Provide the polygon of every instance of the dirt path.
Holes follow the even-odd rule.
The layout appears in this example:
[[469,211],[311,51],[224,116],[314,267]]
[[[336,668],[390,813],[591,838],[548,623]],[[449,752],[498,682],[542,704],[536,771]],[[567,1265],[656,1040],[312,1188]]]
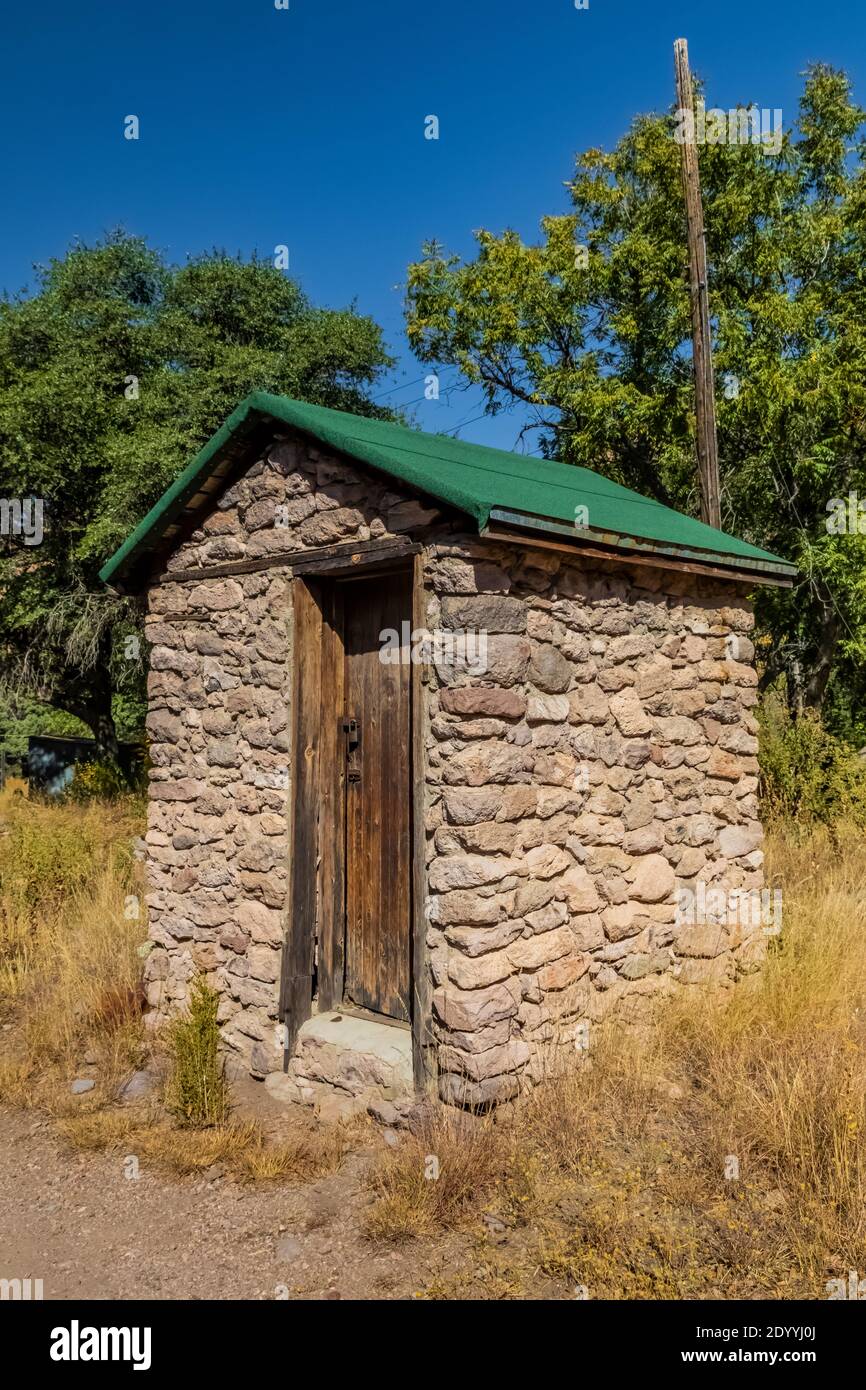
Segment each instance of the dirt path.
[[31,1112],[0,1110],[0,1278],[42,1278],[45,1299],[362,1299],[410,1298],[445,1271],[443,1247],[415,1245],[395,1251],[372,1248],[359,1234],[359,1213],[367,1198],[361,1179],[369,1157],[350,1155],[339,1173],[304,1187],[241,1185],[228,1178],[180,1178],[141,1170],[138,1179],[127,1178],[121,1156],[75,1152],[58,1138],[50,1122]]

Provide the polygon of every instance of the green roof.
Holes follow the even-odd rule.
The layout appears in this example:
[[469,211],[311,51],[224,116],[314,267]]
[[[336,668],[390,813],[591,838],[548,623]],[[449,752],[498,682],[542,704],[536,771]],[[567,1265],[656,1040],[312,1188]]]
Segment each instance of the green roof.
[[[256,391],[246,398],[170,487],[99,573],[104,582],[119,579],[140,556],[155,545],[183,515],[190,515],[207,501],[208,481],[226,472],[227,461],[238,458],[253,434],[264,426],[290,427],[473,518],[480,532],[496,523],[569,536],[577,542],[597,542],[615,548],[667,555],[784,581],[797,573],[794,566],[770,553],[643,496],[585,468],[519,455],[437,434],[424,433],[396,423],[364,417]],[[575,531],[576,508],[588,508],[588,527]]]

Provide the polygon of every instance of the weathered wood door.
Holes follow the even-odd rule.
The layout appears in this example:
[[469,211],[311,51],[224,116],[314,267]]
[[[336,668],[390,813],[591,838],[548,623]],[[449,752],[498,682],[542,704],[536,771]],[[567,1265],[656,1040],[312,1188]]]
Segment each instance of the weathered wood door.
[[[410,1018],[411,812],[410,668],[407,638],[411,626],[412,604],[411,576],[403,571],[341,583],[345,662],[343,734],[346,763],[346,823],[345,890],[346,918],[344,1002],[400,1020]],[[387,630],[399,635],[399,646],[381,638]]]

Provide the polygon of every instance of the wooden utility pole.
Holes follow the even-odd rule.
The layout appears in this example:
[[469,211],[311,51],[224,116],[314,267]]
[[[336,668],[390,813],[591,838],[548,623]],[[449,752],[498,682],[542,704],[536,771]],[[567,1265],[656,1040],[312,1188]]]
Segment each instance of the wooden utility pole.
[[[697,452],[701,494],[701,519],[712,526],[721,528],[717,437],[708,293],[706,249],[695,126],[693,120],[683,124],[682,168],[687,224],[695,396]],[[694,113],[693,94],[686,39],[677,39],[674,46],[678,109]]]

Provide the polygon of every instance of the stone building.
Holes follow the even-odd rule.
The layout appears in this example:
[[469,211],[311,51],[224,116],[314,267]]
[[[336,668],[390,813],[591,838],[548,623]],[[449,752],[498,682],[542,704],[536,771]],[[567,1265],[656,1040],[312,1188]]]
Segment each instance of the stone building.
[[757,801],[756,686],[748,595],[760,583],[791,583],[791,565],[587,471],[258,393],[241,405],[102,570],[106,583],[147,596],[151,760],[147,841],[150,937],[145,989],[155,1023],[184,1001],[191,977],[203,971],[221,993],[220,1021],[227,1050],[275,1092],[313,1102],[328,1086],[357,1095],[377,1088],[394,1101],[415,1087],[473,1107],[512,1097],[610,1013],[637,1021],[657,999],[680,987],[722,986],[759,961],[768,928],[756,906],[763,880]]

